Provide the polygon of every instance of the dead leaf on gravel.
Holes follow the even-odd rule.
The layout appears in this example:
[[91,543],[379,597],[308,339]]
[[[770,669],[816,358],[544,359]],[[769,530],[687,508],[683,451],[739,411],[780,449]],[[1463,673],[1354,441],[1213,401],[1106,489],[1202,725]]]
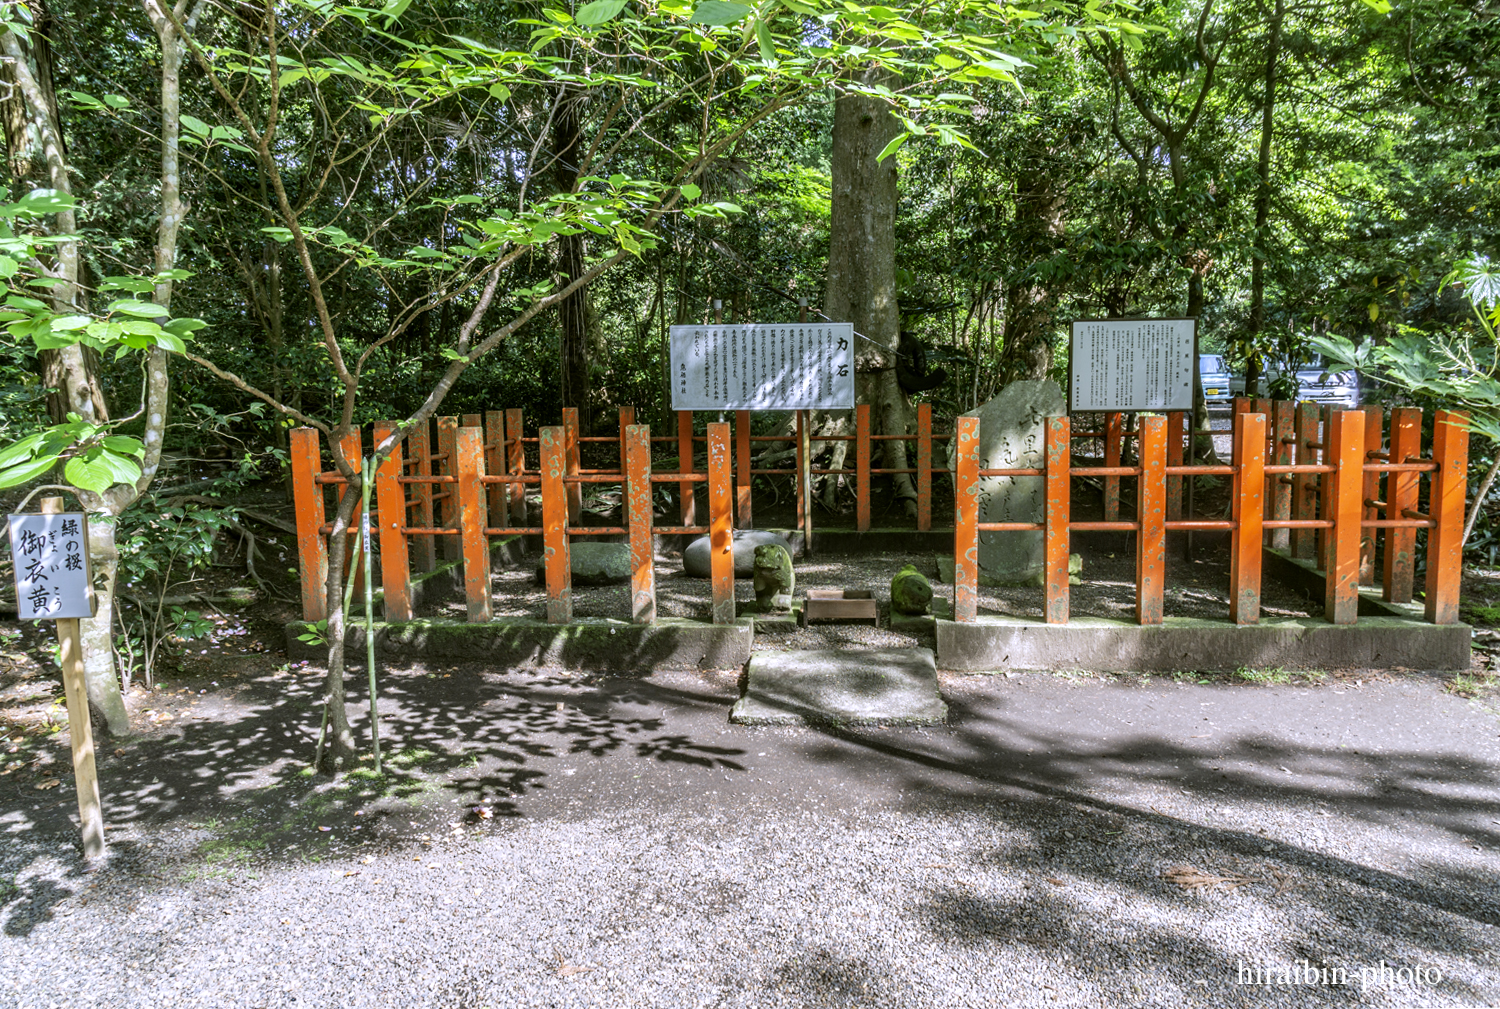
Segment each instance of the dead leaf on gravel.
[[938,869],[948,869],[953,868],[953,865],[948,863],[928,863],[922,865],[921,868]]
[[558,962],[558,966],[556,976],[561,977],[568,977],[577,974],[587,972],[592,972],[592,968],[571,964],[567,962],[559,951],[555,949],[554,952]]
[[1281,870],[1272,870],[1271,876],[1275,887],[1274,895],[1279,895],[1285,892],[1301,889],[1304,884],[1294,881],[1292,875]]
[[1045,880],[1050,884],[1061,887],[1066,885],[1066,881],[1060,878],[1049,877]]
[[49,778],[37,783],[34,787],[38,790],[46,790],[60,785],[60,779],[54,778]]
[[1186,889],[1211,888],[1222,884],[1226,889],[1231,889],[1255,882],[1266,882],[1262,879],[1239,874],[1217,875],[1186,865],[1168,867],[1161,873],[1161,877]]

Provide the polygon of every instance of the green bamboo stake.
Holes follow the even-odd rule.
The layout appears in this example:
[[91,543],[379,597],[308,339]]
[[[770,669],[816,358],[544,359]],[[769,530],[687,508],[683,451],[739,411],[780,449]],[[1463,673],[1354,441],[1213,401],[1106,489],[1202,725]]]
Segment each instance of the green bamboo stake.
[[377,702],[377,686],[375,656],[375,639],[373,623],[373,591],[372,540],[370,514],[371,496],[374,481],[375,461],[373,456],[365,459],[363,463],[362,496],[363,501],[362,518],[363,556],[365,575],[365,624],[371,724],[375,769],[377,775],[382,773]]

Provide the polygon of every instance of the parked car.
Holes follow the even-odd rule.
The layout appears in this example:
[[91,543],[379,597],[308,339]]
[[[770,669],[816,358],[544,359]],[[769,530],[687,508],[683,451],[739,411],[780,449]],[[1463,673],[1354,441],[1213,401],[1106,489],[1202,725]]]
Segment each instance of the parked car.
[[[1309,400],[1342,408],[1355,408],[1360,400],[1358,376],[1355,371],[1329,371],[1327,365],[1320,361],[1301,362],[1294,368],[1297,387],[1296,401]],[[1274,383],[1284,375],[1281,366],[1274,365],[1267,369],[1266,379],[1268,384]]]
[[1231,376],[1224,356],[1216,354],[1199,354],[1200,376],[1206,401],[1209,406],[1226,406],[1232,401]]
[[[1320,360],[1302,362],[1296,365],[1294,371],[1296,382],[1295,401],[1311,401],[1343,408],[1353,408],[1359,405],[1360,395],[1358,375],[1354,370],[1332,371]],[[1281,364],[1271,364],[1263,375],[1260,388],[1264,394],[1279,382],[1285,372]],[[1245,396],[1244,377],[1235,377],[1232,391],[1234,396]]]

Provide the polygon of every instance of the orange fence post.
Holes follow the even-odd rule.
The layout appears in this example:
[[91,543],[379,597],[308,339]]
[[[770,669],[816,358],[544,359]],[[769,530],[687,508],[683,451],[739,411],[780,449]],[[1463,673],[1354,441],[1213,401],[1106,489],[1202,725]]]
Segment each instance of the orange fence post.
[[920,403],[917,408],[917,450],[916,454],[917,482],[917,527],[919,531],[930,531],[932,519],[932,412],[930,403]]
[[[1382,595],[1387,602],[1408,603],[1412,600],[1414,583],[1416,530],[1412,528],[1392,528],[1386,530]],[[1419,461],[1421,454],[1421,410],[1414,408],[1396,408],[1392,413],[1388,454],[1390,462],[1396,464]],[[1405,517],[1405,513],[1418,507],[1420,474],[1415,472],[1392,472],[1387,475],[1387,518],[1400,520]]]
[[[578,409],[574,407],[564,407],[562,412],[565,435],[565,457],[566,475],[572,478],[581,474],[581,447]],[[568,520],[570,524],[577,525],[581,523],[583,484],[576,482],[570,482],[565,485],[567,496]]]
[[[1184,457],[1184,436],[1188,415],[1185,411],[1173,411],[1167,414],[1166,443],[1166,465],[1170,467],[1182,466]],[[1182,519],[1183,485],[1181,476],[1170,475],[1165,478],[1166,510],[1167,521],[1176,521]]]
[[1167,418],[1159,416],[1138,417],[1138,448],[1141,471],[1137,489],[1139,532],[1137,536],[1137,578],[1136,607],[1138,624],[1162,624],[1164,605],[1166,493],[1166,438]]
[[1365,416],[1361,410],[1334,411],[1325,429],[1328,463],[1336,468],[1325,486],[1327,498],[1323,515],[1335,522],[1327,546],[1325,562],[1325,617],[1334,624],[1356,623],[1358,604],[1358,585],[1362,506]]
[[[1245,397],[1235,397],[1232,402],[1231,409],[1231,432],[1237,431],[1240,422],[1239,416],[1251,412],[1252,400]],[[1231,466],[1239,466],[1239,445],[1238,438],[1231,433]]]
[[[1296,405],[1294,417],[1295,439],[1295,465],[1317,465],[1321,454],[1316,446],[1319,440],[1319,409],[1315,402],[1303,402]],[[1320,512],[1317,474],[1298,473],[1293,475],[1292,488],[1292,518],[1300,521],[1316,519]],[[1313,559],[1316,555],[1316,530],[1300,528],[1291,530],[1290,547],[1292,556],[1301,559]]]
[[[410,454],[408,462],[409,476],[423,478],[432,476],[431,423],[429,419],[420,422],[408,433],[406,441]],[[420,482],[410,485],[415,527],[434,528],[433,484]],[[436,566],[436,539],[430,535],[421,535],[407,545],[417,570],[430,573]]]
[[[363,506],[361,501],[356,503],[350,519],[349,529],[356,533],[355,537],[346,538],[345,573],[354,572],[353,581],[354,597],[362,600],[365,572],[358,558],[362,555],[358,546],[357,534],[361,527],[361,517],[363,513]],[[354,428],[341,440],[341,453],[345,461],[357,472],[362,472],[362,437],[358,428]],[[349,487],[345,484],[339,486],[337,497],[340,503]]]
[[977,618],[978,592],[979,437],[979,419],[974,417],[958,417],[954,436],[955,456],[955,546],[953,619],[957,622],[974,622]]
[[[397,480],[403,471],[403,445],[398,441],[376,472],[376,510],[379,520],[378,534],[385,620],[394,622],[409,621],[412,617],[410,565],[406,535],[407,507],[404,486]],[[374,427],[374,447],[378,446],[392,434],[396,425],[390,421],[378,421]]]
[[[485,472],[490,475],[503,475],[506,471],[504,411],[486,411],[484,415],[485,425]],[[487,484],[488,515],[497,526],[505,524],[507,516],[506,485],[502,484]]]
[[734,623],[736,617],[732,536],[733,526],[731,501],[732,469],[730,424],[722,422],[708,424],[708,467],[710,530],[710,560],[712,591],[712,622],[717,625]]
[[[1369,457],[1379,454],[1382,447],[1384,412],[1380,406],[1368,405],[1361,408],[1365,415],[1364,461],[1375,461]],[[1373,528],[1361,532],[1359,572],[1359,585],[1374,585],[1377,530]],[[1377,471],[1365,471],[1362,481],[1362,515],[1365,520],[1374,521],[1381,519],[1380,509],[1373,504],[1380,499],[1381,472]]]
[[1232,517],[1235,524],[1232,534],[1230,608],[1231,620],[1240,626],[1259,622],[1264,510],[1264,462],[1266,419],[1263,413],[1242,413],[1235,416],[1234,442],[1237,447],[1238,465],[1233,491]]
[[[694,472],[693,424],[691,411],[677,411],[678,436],[679,472],[685,474]],[[679,481],[680,520],[682,526],[689,527],[696,525],[695,486],[692,481]]]
[[753,528],[753,521],[751,497],[752,484],[751,469],[751,415],[749,410],[736,411],[734,425],[736,459],[735,464],[735,501],[736,527],[741,528]]
[[321,470],[319,434],[315,428],[302,427],[291,430],[290,445],[303,619],[310,622],[326,619],[325,598],[327,575],[327,557],[326,546],[320,531],[324,521],[323,486],[315,481]]
[[[458,420],[455,416],[437,417],[437,474],[443,476],[456,476],[455,442]],[[456,485],[451,483],[438,484],[439,489],[435,494],[439,523],[442,528],[457,532],[457,502]],[[445,561],[453,561],[462,557],[458,535],[444,535],[439,537],[442,541],[442,555]]]
[[1069,416],[1047,417],[1046,437],[1044,551],[1046,578],[1044,622],[1056,624],[1067,623],[1069,618],[1070,596],[1068,567],[1070,543],[1070,509],[1071,425]]
[[1457,622],[1462,566],[1462,543],[1465,515],[1469,421],[1467,412],[1439,411],[1435,414],[1432,455],[1438,467],[1433,476],[1430,492],[1429,513],[1435,524],[1428,532],[1425,619],[1434,624],[1451,624]]
[[[1105,439],[1105,467],[1119,467],[1121,463],[1124,419],[1124,414],[1116,412],[1106,414]],[[1105,521],[1118,521],[1121,482],[1118,476],[1106,476],[1104,480],[1103,511]]]
[[621,492],[621,523],[628,526],[630,522],[630,501],[625,484],[628,450],[627,428],[635,424],[635,411],[633,405],[620,406],[618,412],[619,461],[618,470],[622,477]]
[[799,410],[796,414],[797,448],[797,505],[800,525],[803,533],[803,556],[811,556],[813,552],[812,492],[811,469],[812,456],[811,443],[811,416],[808,410]]
[[634,623],[651,623],[656,619],[651,468],[650,426],[632,424],[626,427],[625,462],[626,481],[625,496],[628,500],[629,538],[631,561],[631,618]]
[[[507,460],[506,472],[519,477],[525,473],[525,453],[523,439],[524,426],[522,409],[506,409],[505,414],[505,429],[507,437]],[[528,525],[525,484],[517,482],[509,484],[509,494],[512,523],[519,528]]]
[[856,409],[856,527],[859,532],[869,531],[871,523],[871,408],[869,404],[857,404]]
[[[1321,461],[1326,465],[1335,465],[1332,450],[1332,429],[1333,407],[1325,404],[1318,408],[1321,422]],[[1334,513],[1331,486],[1333,477],[1329,474],[1319,474],[1317,478],[1319,509],[1319,516],[1325,520],[1332,520]],[[1315,555],[1317,565],[1324,570],[1328,569],[1328,553],[1331,541],[1330,530],[1318,529],[1315,534]]]
[[468,620],[475,623],[486,622],[492,619],[492,604],[490,587],[490,563],[486,525],[485,485],[480,481],[485,472],[485,449],[483,429],[476,425],[461,427],[456,433],[458,514],[464,565],[464,578]]
[[[1268,460],[1276,465],[1293,465],[1296,455],[1295,403],[1289,401],[1274,401],[1273,406],[1273,415],[1270,419],[1272,450]],[[1290,474],[1279,474],[1269,479],[1271,504],[1270,515],[1274,520],[1286,520],[1291,518],[1294,480]],[[1274,549],[1288,550],[1291,542],[1290,529],[1272,530],[1268,538],[1270,544]]]
[[547,594],[546,621],[551,624],[571,623],[572,613],[570,548],[567,527],[568,523],[567,500],[564,479],[566,471],[566,431],[561,425],[540,428],[540,467],[542,506],[544,570]]

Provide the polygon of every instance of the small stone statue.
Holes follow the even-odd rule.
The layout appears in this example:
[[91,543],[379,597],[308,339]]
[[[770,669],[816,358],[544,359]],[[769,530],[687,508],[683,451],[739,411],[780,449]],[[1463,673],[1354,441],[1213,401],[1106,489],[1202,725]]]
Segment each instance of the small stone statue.
[[795,581],[790,552],[780,544],[765,544],[755,547],[753,583],[758,605],[763,612],[790,609]]
[[915,616],[927,614],[933,595],[931,585],[927,578],[912,564],[906,564],[892,579],[890,595],[892,610],[898,614]]

